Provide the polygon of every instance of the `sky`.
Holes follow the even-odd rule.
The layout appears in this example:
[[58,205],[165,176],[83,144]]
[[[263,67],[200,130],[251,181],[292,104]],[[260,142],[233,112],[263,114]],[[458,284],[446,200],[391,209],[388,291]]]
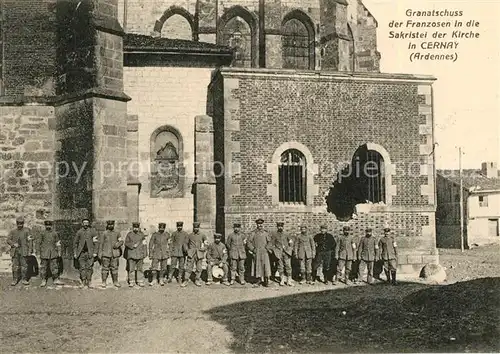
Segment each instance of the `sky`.
[[[436,168],[458,168],[459,152],[458,148],[462,147],[462,168],[480,168],[481,162],[492,161],[500,163],[500,16],[500,0],[450,1],[428,0],[363,0],[364,4],[378,21],[378,49],[381,54],[381,72],[423,74],[435,76],[437,80],[434,84],[434,116],[436,147]],[[408,40],[389,38],[389,31],[411,31],[406,28],[389,28],[389,24],[392,20],[405,22],[410,18],[405,14],[409,8],[416,11],[437,10],[464,11],[460,19],[464,23],[470,20],[479,21],[479,27],[463,29],[481,33],[480,37],[473,39],[459,39],[459,44],[456,50],[435,51],[434,53],[458,53],[458,61],[410,61],[409,57],[412,50],[408,49]],[[410,17],[415,21],[454,21],[457,17]],[[458,41],[450,38],[439,39],[431,39],[428,41]],[[447,37],[451,37],[451,29],[446,29]],[[434,29],[427,29],[430,37]],[[418,40],[417,47],[422,42],[428,40]],[[413,31],[422,29],[414,27]]]

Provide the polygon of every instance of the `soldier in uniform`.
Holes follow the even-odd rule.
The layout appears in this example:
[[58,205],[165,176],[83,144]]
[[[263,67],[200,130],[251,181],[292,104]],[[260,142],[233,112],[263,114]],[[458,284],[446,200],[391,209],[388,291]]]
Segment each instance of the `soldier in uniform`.
[[343,226],[343,235],[337,239],[337,242],[335,250],[335,257],[337,260],[337,279],[341,279],[343,272],[344,274],[344,280],[345,284],[349,284],[349,277],[352,270],[352,263],[356,258],[355,254],[356,250],[356,242],[350,234],[350,226]]
[[171,234],[171,262],[170,269],[168,277],[168,283],[172,282],[174,271],[178,265],[178,274],[177,281],[181,283],[184,279],[185,271],[185,261],[186,243],[188,235],[183,229],[183,222],[179,220],[176,224],[177,230]]
[[368,272],[367,279],[368,284],[373,284],[373,273],[374,263],[377,258],[378,260],[378,250],[379,246],[375,238],[372,237],[372,229],[367,227],[366,231],[365,236],[360,240],[358,250],[358,257],[357,257],[360,262],[358,274],[358,280],[362,279],[362,275],[364,272],[364,268],[366,267]]
[[394,238],[391,234],[391,229],[388,227],[384,227],[384,236],[379,241],[380,258],[383,260],[384,271],[388,282],[392,280],[392,284],[396,285],[396,278],[398,255],[396,242]]
[[297,258],[300,262],[300,271],[301,277],[300,284],[304,284],[307,280],[308,285],[312,283],[312,261],[316,255],[316,251],[314,239],[311,235],[307,233],[307,227],[303,225],[300,228],[300,234],[297,238],[295,246],[295,254]]
[[82,227],[77,232],[73,240],[73,246],[74,258],[78,260],[81,283],[80,287],[90,289],[93,271],[94,257],[97,257],[98,247],[98,236],[95,229],[91,228],[89,219],[82,219]]
[[202,266],[203,259],[205,258],[208,244],[208,240],[204,235],[200,233],[200,222],[193,222],[193,232],[189,234],[186,242],[187,255],[186,266],[187,271],[186,272],[184,282],[180,285],[183,287],[187,286],[188,281],[195,265],[196,268],[195,277],[195,286],[202,286],[201,280]]
[[294,237],[290,234],[284,232],[284,222],[277,222],[277,231],[271,235],[271,245],[275,263],[276,261],[276,268],[280,276],[280,286],[288,285],[293,287],[292,270],[291,262],[295,243]]
[[16,229],[10,231],[7,240],[7,244],[11,247],[10,252],[12,260],[12,274],[13,280],[11,284],[13,286],[17,285],[17,284],[21,278],[23,285],[29,285],[28,272],[28,257],[34,253],[33,237],[30,229],[24,227],[24,218],[19,216],[16,220]]
[[271,238],[268,232],[263,229],[264,220],[260,218],[256,220],[257,228],[251,232],[247,241],[247,245],[249,252],[254,257],[252,258],[251,275],[257,280],[253,287],[257,287],[262,284],[268,287],[268,281],[271,274],[271,269],[269,257],[269,253],[272,251]]
[[112,281],[115,287],[119,288],[118,275],[119,259],[122,254],[122,247],[124,243],[120,234],[116,231],[114,231],[115,221],[109,219],[106,223],[106,230],[101,235],[99,245],[98,258],[101,259],[102,267],[101,271],[102,281],[101,288],[106,288],[106,284],[109,272],[111,272]]
[[320,228],[320,233],[316,234],[314,237],[316,248],[316,256],[313,262],[313,274],[312,283],[314,284],[317,274],[318,269],[322,268],[324,278],[324,282],[326,285],[330,281],[334,282],[334,269],[333,259],[335,255],[335,249],[336,243],[335,239],[333,235],[327,232],[327,227],[323,224]]
[[216,265],[223,269],[224,274],[222,280],[222,284],[230,286],[230,284],[228,281],[228,266],[227,262],[228,258],[228,254],[226,246],[221,242],[222,236],[219,232],[214,235],[214,242],[208,246],[207,255],[207,280],[206,284],[211,285],[213,280],[212,271],[212,266]]
[[157,272],[159,272],[159,284],[164,287],[164,280],[167,270],[168,266],[167,264],[170,257],[170,245],[171,239],[169,233],[165,231],[166,227],[166,223],[159,223],[157,232],[153,233],[149,243],[149,256],[152,261],[151,265],[152,275],[152,280],[149,285],[152,286],[156,280]]
[[54,285],[64,285],[59,279],[58,259],[61,255],[61,241],[59,236],[53,229],[53,222],[47,219],[44,223],[46,230],[41,232],[36,243],[36,250],[37,256],[41,259],[40,270],[40,276],[42,280],[41,287],[45,287],[47,283],[47,268],[49,268],[52,276]]
[[[140,287],[144,287],[144,279],[143,266],[144,260],[147,256],[147,245],[146,236],[140,229],[140,223],[134,222],[132,225],[132,231],[127,234],[125,240],[125,247],[127,248],[128,276],[129,287],[134,287],[135,283]],[[137,282],[135,281],[137,276]]]
[[240,232],[241,228],[241,223],[233,223],[233,233],[229,234],[226,241],[226,245],[229,250],[229,254],[231,270],[231,280],[230,285],[234,284],[236,278],[236,274],[238,274],[240,284],[245,285],[245,262],[247,257],[245,248],[246,242],[246,237]]

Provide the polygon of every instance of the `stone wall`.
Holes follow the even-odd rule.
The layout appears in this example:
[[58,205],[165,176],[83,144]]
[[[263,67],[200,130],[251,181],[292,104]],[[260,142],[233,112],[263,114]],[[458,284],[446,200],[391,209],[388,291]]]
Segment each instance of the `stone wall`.
[[55,116],[53,106],[0,106],[0,239],[0,247],[6,247],[4,238],[10,229],[15,226],[15,218],[20,215],[25,216],[27,226],[33,228],[41,228],[45,219],[53,217],[53,207],[55,147]]
[[[198,1],[190,0],[186,1],[164,0],[153,2],[146,2],[139,0],[127,0],[127,11],[120,10],[121,15],[126,15],[126,19],[120,20],[127,25],[127,32],[173,38],[192,38],[213,43],[221,40],[216,27],[235,15],[245,18],[253,28],[256,41],[253,49],[255,58],[254,63],[258,67],[258,55],[261,48],[265,49],[266,68],[282,68],[282,25],[286,16],[293,12],[298,12],[311,23],[315,45],[315,62],[312,68],[339,71],[379,71],[379,63],[380,55],[377,50],[376,41],[376,32],[377,22],[361,2],[357,0],[345,1],[297,0],[283,0],[265,1],[264,20],[265,42],[263,46],[259,47],[259,2],[255,0],[233,0],[219,3],[214,0]],[[352,48],[356,49],[353,57]],[[356,63],[353,68],[353,59]],[[126,6],[122,1],[121,6]]]
[[[224,105],[222,114],[214,112],[215,136],[224,135],[224,140],[215,139],[215,151],[222,151],[225,174],[219,181],[223,187],[224,209],[217,212],[224,215],[224,232],[228,233],[233,222],[240,221],[248,231],[257,217],[264,217],[270,228],[275,221],[284,221],[295,231],[302,222],[316,229],[320,223],[327,223],[333,231],[338,231],[344,223],[329,211],[327,199],[339,177],[338,172],[352,161],[355,151],[364,144],[380,153],[384,157],[386,204],[364,204],[357,206],[355,218],[349,221],[359,238],[367,226],[373,227],[376,234],[380,234],[384,226],[389,225],[395,230],[401,248],[409,252],[404,271],[410,272],[430,260],[436,261],[435,240],[435,215],[433,159],[429,154],[432,149],[431,79],[381,74],[370,76],[360,75],[348,79],[340,74],[324,74],[317,76],[289,71],[221,69],[218,88],[213,84],[213,92],[223,93]],[[287,205],[279,203],[277,174],[280,151],[289,148],[298,148],[307,158],[307,205]]]
[[56,37],[57,33],[55,1],[51,0],[4,0],[2,7],[3,12],[2,24],[4,36],[3,53],[4,76],[5,95],[12,96],[24,95],[29,96],[53,96],[55,92],[54,76],[56,71]]

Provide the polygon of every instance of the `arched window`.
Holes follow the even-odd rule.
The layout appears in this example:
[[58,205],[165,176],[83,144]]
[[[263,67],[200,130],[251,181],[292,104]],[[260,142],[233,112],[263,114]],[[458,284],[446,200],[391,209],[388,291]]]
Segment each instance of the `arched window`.
[[281,155],[279,167],[279,202],[285,203],[302,204],[306,204],[306,190],[307,186],[306,175],[306,160],[304,155],[297,149],[290,149],[283,152]]
[[358,149],[355,155],[356,171],[358,182],[356,188],[361,200],[365,200],[373,203],[386,202],[385,179],[385,171],[384,160],[381,154],[374,150],[369,149],[364,145]]
[[182,184],[180,179],[182,164],[182,141],[178,132],[173,127],[165,126],[156,130],[153,134],[151,140],[151,197],[165,197],[169,196],[180,188]]
[[238,16],[234,16],[226,22],[222,30],[222,44],[234,48],[235,50],[233,66],[238,67],[252,67],[252,33],[250,25],[241,17]]
[[165,21],[162,28],[161,33],[161,37],[168,38],[176,39],[191,40],[193,39],[192,30],[191,26],[187,19],[183,16],[178,14],[174,14]]
[[282,28],[282,50],[283,68],[302,69],[314,69],[314,28],[311,22],[306,15],[299,11],[295,11],[286,16]]
[[167,38],[189,40],[197,40],[197,34],[195,30],[195,23],[194,16],[185,9],[179,6],[173,5],[164,12],[160,19],[157,20],[154,27],[154,32],[162,37]]

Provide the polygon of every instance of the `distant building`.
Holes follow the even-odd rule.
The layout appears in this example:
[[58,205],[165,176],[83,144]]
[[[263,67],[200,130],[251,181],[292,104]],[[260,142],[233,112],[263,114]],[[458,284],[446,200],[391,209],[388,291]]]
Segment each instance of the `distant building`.
[[[500,218],[500,178],[496,162],[484,162],[480,170],[463,170],[464,228],[464,246],[469,247],[475,244],[479,245],[496,242],[500,242],[499,222]],[[437,206],[436,217],[437,247],[450,248],[460,247],[460,179],[458,170],[437,170]]]

